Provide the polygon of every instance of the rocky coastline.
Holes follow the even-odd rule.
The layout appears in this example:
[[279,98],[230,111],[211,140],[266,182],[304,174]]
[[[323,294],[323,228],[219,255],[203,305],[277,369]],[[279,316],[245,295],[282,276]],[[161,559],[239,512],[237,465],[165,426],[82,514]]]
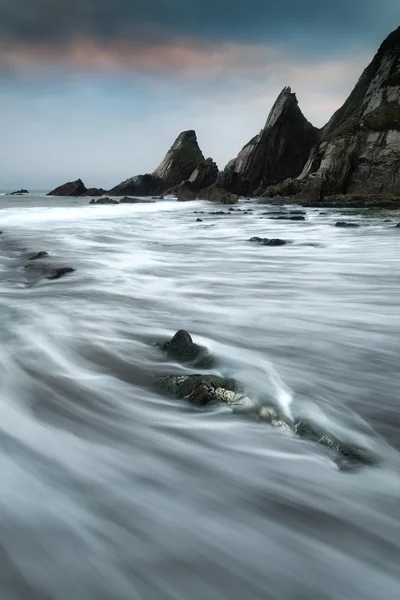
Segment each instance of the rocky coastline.
[[206,158],[199,146],[195,130],[190,130],[180,133],[160,164],[152,173],[133,176],[107,191],[100,188],[87,188],[81,179],[61,185],[47,195],[54,196],[143,196],[157,197],[171,194],[180,201],[200,199],[222,204],[235,204],[241,196],[264,199],[271,203],[292,202],[306,206],[370,208],[400,208],[400,26],[383,41],[371,63],[367,66],[347,100],[322,129],[315,128],[302,113],[295,93],[288,86],[282,90],[272,108],[263,129],[246,144],[221,172],[212,158]]

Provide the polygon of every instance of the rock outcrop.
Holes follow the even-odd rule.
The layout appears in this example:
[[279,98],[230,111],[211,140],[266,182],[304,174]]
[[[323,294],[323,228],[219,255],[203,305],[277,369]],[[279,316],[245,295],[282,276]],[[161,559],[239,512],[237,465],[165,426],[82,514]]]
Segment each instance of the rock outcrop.
[[165,189],[170,188],[186,180],[190,179],[199,165],[205,160],[203,154],[199,148],[195,131],[190,130],[183,132],[179,135],[159,166],[153,173],[153,176],[162,180]]
[[273,106],[263,130],[248,143],[241,151],[236,158],[229,162],[224,171],[219,177],[218,185],[233,192],[244,195],[252,194],[259,188],[265,188],[269,185],[300,175],[308,159],[312,148],[316,142],[318,130],[309,123],[300,110],[296,96],[288,86],[282,90]]
[[146,174],[133,177],[124,181],[113,188],[108,192],[110,195],[117,196],[128,196],[132,195],[137,196],[149,196],[158,195],[163,192],[165,187],[163,181],[159,178],[151,174]]
[[301,196],[305,198],[313,198],[317,201],[328,195],[336,194],[389,195],[400,196],[400,26],[388,36],[381,46],[370,64],[363,73],[350,96],[322,130],[319,141],[313,150],[309,160],[298,180],[302,186]]
[[15,191],[9,194],[11,196],[19,195],[18,196],[29,194],[29,191],[25,189],[22,189]]
[[83,196],[87,195],[88,191],[81,179],[71,182],[66,183],[58,187],[52,191],[47,194],[47,196],[59,196],[64,197],[71,196],[76,197]]

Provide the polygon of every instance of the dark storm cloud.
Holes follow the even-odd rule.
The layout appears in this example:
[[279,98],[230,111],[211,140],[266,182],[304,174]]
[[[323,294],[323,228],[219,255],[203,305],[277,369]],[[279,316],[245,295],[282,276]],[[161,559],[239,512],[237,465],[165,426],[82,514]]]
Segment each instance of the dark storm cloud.
[[0,36],[14,41],[63,43],[78,35],[108,41],[116,39],[145,40],[152,43],[178,37],[186,37],[202,42],[219,40],[237,42],[274,42],[278,40],[285,43],[304,41],[304,46],[313,45],[313,40],[318,40],[319,44],[336,38],[338,44],[365,39],[379,39],[396,26],[400,15],[399,0],[380,0],[379,5],[376,0],[336,0],[328,2],[324,0],[180,0],[0,0]]

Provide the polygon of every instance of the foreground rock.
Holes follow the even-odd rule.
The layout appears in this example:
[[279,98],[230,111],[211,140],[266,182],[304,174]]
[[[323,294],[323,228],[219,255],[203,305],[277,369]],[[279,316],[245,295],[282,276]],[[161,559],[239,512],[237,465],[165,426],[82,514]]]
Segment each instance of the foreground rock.
[[373,465],[377,463],[377,458],[366,450],[358,446],[344,442],[331,433],[308,420],[299,417],[292,419],[282,413],[278,407],[273,405],[261,405],[255,400],[249,397],[242,386],[235,379],[227,379],[211,374],[191,374],[189,375],[168,375],[159,379],[159,385],[162,390],[167,393],[201,407],[216,405],[229,407],[233,412],[251,415],[258,420],[266,422],[276,428],[294,434],[305,440],[317,443],[332,451],[336,456],[335,461],[340,468],[346,469],[362,465]]
[[175,334],[171,340],[167,341],[160,346],[161,349],[166,352],[168,357],[181,363],[185,364],[187,363],[200,368],[207,368],[212,366],[214,362],[207,349],[194,343],[189,333],[184,330],[180,330]]
[[322,445],[334,451],[338,456],[336,463],[345,468],[356,465],[374,465],[377,459],[364,449],[352,444],[345,443],[324,429],[309,421],[301,418],[291,419],[281,413],[276,406],[260,406],[256,401],[249,398],[240,384],[233,379],[226,379],[210,374],[204,375],[194,374],[183,376],[176,376],[172,375],[160,378],[159,384],[162,389],[180,399],[184,399],[199,406],[214,405],[226,405],[234,412],[243,412],[254,415],[258,420],[267,422],[279,429],[290,431],[302,438]]
[[21,189],[16,191],[15,191],[9,194],[11,196],[12,196],[19,195],[17,196],[29,194],[29,191],[25,189]]
[[342,221],[340,221],[335,223],[335,227],[342,228],[355,228],[359,227],[359,224],[357,223]]
[[269,246],[282,246],[290,243],[285,240],[277,238],[261,238],[256,236],[251,238],[248,241],[258,243],[262,245]]
[[245,146],[234,160],[230,161],[217,182],[220,186],[234,193],[246,195],[255,193],[257,189],[263,188],[280,181],[300,175],[308,159],[311,150],[316,142],[318,130],[309,123],[300,110],[296,96],[288,86],[281,91],[268,117],[264,129]]
[[88,195],[87,194],[88,191],[81,179],[71,182],[66,183],[56,188],[47,194],[47,196],[76,197]]

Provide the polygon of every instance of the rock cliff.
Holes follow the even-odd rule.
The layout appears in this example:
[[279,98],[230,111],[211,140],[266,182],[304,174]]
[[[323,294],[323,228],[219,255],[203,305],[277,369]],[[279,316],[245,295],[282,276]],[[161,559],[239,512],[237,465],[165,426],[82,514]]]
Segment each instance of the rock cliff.
[[81,179],[71,182],[66,183],[56,188],[47,194],[49,196],[83,196],[87,195],[88,190]]
[[219,178],[219,186],[239,194],[252,194],[258,188],[267,186],[291,177],[297,177],[301,172],[308,159],[312,148],[316,142],[318,130],[309,123],[300,110],[296,96],[288,86],[282,90],[271,110],[263,130],[256,136],[241,150],[236,159],[231,160]]
[[385,195],[400,196],[400,26],[388,36],[369,65],[363,73],[354,89],[344,104],[333,116],[321,133],[319,141],[312,152],[310,158],[298,180],[302,188],[301,196],[312,196],[317,200],[326,195],[338,194]]

